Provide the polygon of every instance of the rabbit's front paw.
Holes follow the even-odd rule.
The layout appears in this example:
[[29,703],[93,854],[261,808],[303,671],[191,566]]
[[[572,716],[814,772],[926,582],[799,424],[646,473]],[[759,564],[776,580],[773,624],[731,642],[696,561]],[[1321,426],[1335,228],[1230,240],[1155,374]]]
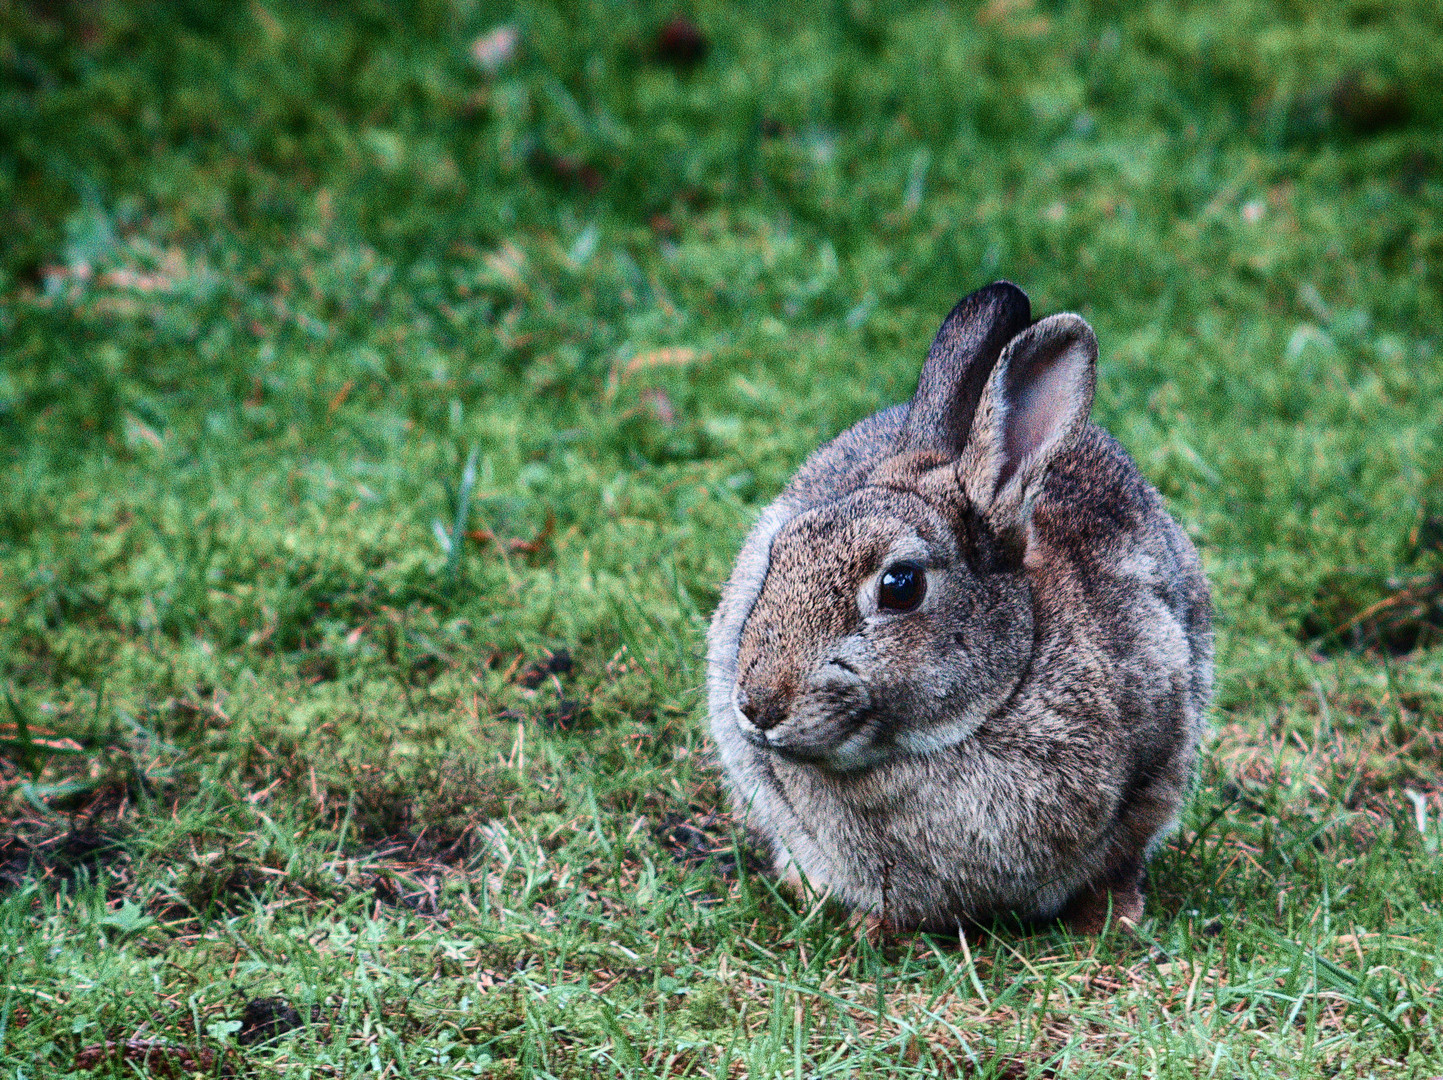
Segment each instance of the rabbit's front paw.
[[1129,929],[1136,926],[1142,919],[1144,904],[1140,874],[1130,874],[1103,884],[1088,886],[1073,897],[1061,915],[1061,921],[1071,932],[1081,935],[1098,935],[1111,922]]

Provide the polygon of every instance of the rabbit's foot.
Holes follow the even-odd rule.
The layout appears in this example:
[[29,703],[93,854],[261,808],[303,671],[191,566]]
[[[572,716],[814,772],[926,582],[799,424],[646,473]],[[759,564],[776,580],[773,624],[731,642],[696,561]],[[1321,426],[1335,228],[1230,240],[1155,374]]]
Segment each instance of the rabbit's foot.
[[830,896],[830,888],[800,870],[795,861],[787,861],[779,876],[781,884],[800,902],[805,905],[813,904]]
[[1113,924],[1130,928],[1136,926],[1142,919],[1144,904],[1140,871],[1114,876],[1108,882],[1087,886],[1071,899],[1061,914],[1061,920],[1073,933],[1081,935],[1096,935],[1101,933],[1111,920]]
[[853,912],[849,919],[849,926],[874,947],[879,947],[894,933],[895,929],[884,915],[878,912],[857,910]]

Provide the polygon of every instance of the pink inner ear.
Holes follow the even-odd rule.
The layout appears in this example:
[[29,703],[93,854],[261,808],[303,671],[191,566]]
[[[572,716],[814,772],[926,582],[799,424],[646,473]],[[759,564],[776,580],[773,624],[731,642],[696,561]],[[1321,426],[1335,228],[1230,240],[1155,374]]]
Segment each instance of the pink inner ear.
[[1013,393],[1005,426],[1005,462],[998,486],[1002,486],[1030,459],[1064,432],[1075,415],[1083,392],[1079,379],[1085,370],[1085,364],[1076,362],[1070,341],[1063,341],[1053,355],[1036,358],[1028,371],[1016,373]]
[[1022,457],[1030,456],[1065,425],[1075,405],[1076,389],[1071,366],[1063,362],[1052,362],[1044,372],[1036,374],[1022,390],[1014,406],[1017,422],[1012,431],[1009,441],[1009,453],[1015,453]]

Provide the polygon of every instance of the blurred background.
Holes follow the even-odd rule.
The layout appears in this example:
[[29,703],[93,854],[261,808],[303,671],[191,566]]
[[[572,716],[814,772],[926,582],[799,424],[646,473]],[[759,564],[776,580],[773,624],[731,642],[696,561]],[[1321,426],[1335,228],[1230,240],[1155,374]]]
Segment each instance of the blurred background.
[[[1407,649],[1439,621],[1410,602],[1405,627],[1348,624],[1421,574],[1436,547],[1437,334],[1443,254],[1439,215],[1443,61],[1433,3],[880,4],[716,5],[271,4],[5,3],[0,108],[0,410],[12,558],[46,514],[28,486],[95,475],[116,497],[199,474],[242,504],[285,473],[284,501],[348,504],[363,483],[361,518],[383,521],[400,560],[448,556],[431,535],[440,477],[455,485],[474,446],[503,532],[593,531],[607,476],[667,505],[662,530],[695,519],[676,478],[700,476],[722,530],[709,548],[669,541],[706,610],[746,509],[765,501],[818,439],[909,392],[933,328],[958,295],[999,276],[1021,283],[1040,312],[1074,308],[1094,320],[1105,349],[1098,409],[1206,545],[1227,615],[1307,641],[1343,628]],[[246,636],[255,614],[174,616]],[[106,603],[144,607],[149,592],[109,582]],[[194,536],[185,499],[178,493],[176,534]],[[449,567],[485,582],[467,557]]]

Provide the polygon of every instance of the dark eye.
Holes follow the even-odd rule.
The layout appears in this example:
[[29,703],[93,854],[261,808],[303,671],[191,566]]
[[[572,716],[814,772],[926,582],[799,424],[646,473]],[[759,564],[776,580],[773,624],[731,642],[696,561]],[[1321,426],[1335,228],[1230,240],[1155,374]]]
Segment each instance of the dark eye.
[[925,594],[926,581],[923,567],[913,562],[906,561],[892,564],[881,575],[879,590],[879,604],[882,609],[893,611],[909,611],[915,609],[921,602]]

